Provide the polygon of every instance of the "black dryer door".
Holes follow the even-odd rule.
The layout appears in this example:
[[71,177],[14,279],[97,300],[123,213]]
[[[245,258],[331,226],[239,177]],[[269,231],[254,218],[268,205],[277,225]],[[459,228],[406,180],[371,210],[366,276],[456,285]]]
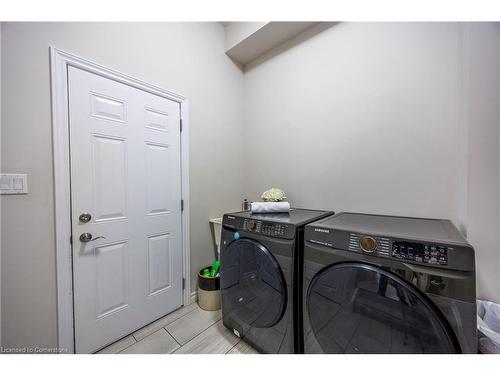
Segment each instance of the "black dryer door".
[[324,353],[457,353],[457,345],[452,332],[444,318],[430,300],[416,288],[401,278],[390,272],[374,266],[360,263],[340,263],[325,268],[314,277],[307,292],[307,314],[314,339]]
[[274,326],[281,318],[285,310],[287,298],[286,284],[280,268],[274,256],[262,245],[256,241],[249,239],[241,239],[231,242],[224,250],[221,255],[221,289],[223,304],[223,315],[227,318],[238,321],[239,325],[243,323],[249,326],[262,328]]

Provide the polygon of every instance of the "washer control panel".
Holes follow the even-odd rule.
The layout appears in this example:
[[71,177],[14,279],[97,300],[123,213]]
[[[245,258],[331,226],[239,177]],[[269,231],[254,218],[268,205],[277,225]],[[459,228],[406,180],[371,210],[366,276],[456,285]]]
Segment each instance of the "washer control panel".
[[263,223],[261,233],[265,235],[280,237],[283,237],[285,234],[286,226],[285,224],[275,223]]
[[288,237],[290,233],[290,226],[286,224],[273,222],[267,222],[259,220],[249,219],[243,219],[242,230],[257,233],[268,236],[275,237]]
[[426,244],[403,241],[395,241],[392,245],[392,250],[391,255],[396,258],[408,260],[420,263],[424,263],[444,265],[448,265],[448,247],[436,244]]
[[262,221],[255,220],[249,219],[244,219],[242,227],[242,230],[249,231],[251,231],[259,233],[261,232],[262,222]]

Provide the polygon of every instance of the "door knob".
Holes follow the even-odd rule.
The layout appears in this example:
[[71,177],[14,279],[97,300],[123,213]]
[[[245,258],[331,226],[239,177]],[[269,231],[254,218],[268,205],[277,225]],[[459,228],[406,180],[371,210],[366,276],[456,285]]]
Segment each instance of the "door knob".
[[79,238],[81,242],[87,242],[94,241],[98,239],[105,239],[105,237],[104,236],[100,236],[93,238],[92,234],[87,232],[83,233],[82,233]]

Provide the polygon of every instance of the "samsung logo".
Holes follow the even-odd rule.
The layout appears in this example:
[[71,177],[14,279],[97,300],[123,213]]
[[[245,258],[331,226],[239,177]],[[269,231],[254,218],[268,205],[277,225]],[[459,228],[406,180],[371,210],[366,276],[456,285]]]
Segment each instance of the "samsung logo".
[[327,229],[315,228],[314,229],[315,232],[330,233],[330,230]]

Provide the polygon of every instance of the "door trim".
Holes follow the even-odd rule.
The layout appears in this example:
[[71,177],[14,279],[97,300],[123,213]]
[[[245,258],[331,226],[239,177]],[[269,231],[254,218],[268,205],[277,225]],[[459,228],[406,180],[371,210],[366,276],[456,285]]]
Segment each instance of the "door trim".
[[88,60],[60,50],[54,47],[50,47],[50,57],[52,122],[53,159],[54,177],[54,195],[56,270],[58,341],[58,347],[68,349],[69,354],[75,351],[74,340],[73,289],[71,230],[70,167],[68,96],[68,67],[72,66],[179,103],[182,126],[180,145],[181,145],[181,198],[184,202],[184,209],[181,213],[182,225],[182,240],[183,276],[185,280],[185,286],[183,292],[183,305],[191,304],[190,243],[190,233],[189,170],[189,133],[188,100],[185,96],[166,90],[100,65]]

